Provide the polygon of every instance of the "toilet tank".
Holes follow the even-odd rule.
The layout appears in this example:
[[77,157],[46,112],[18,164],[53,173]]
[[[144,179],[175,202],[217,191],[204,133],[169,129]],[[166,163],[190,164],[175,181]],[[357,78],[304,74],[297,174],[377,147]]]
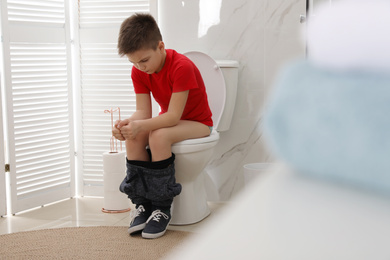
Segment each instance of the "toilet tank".
[[229,130],[234,112],[237,93],[238,79],[238,74],[239,62],[232,60],[216,60],[217,63],[223,74],[225,82],[226,88],[226,97],[224,109],[220,120],[216,130],[220,132]]

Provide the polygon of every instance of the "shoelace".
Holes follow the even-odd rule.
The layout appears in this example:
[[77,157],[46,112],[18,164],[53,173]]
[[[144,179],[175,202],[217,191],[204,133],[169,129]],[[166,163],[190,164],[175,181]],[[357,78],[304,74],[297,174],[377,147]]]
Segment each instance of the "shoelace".
[[131,223],[133,222],[135,218],[139,216],[142,212],[145,212],[145,207],[144,209],[143,205],[141,205],[135,210],[137,211],[131,211],[130,214],[130,218],[132,219]]
[[147,222],[149,222],[151,220],[158,222],[160,221],[161,216],[168,220],[169,218],[169,216],[168,215],[164,213],[159,210],[154,210],[156,211],[153,211],[151,215],[148,219]]

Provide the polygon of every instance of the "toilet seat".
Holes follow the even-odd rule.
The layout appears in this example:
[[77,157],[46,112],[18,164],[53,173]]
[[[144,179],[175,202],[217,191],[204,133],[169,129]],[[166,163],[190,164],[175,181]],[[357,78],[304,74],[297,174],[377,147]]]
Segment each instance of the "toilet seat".
[[172,146],[187,145],[192,145],[196,144],[207,143],[211,142],[218,141],[219,137],[219,135],[217,131],[213,130],[211,134],[209,136],[200,138],[187,139],[180,142],[178,142],[172,145]]
[[218,143],[219,138],[219,134],[217,131],[213,130],[210,136],[199,138],[189,139],[179,142],[173,144],[172,147],[172,152],[176,154],[181,153],[189,153],[196,152],[212,148],[213,147]]

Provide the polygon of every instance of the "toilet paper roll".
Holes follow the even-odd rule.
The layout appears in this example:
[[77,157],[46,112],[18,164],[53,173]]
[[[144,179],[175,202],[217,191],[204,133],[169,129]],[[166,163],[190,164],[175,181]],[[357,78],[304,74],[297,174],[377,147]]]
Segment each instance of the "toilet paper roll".
[[125,174],[126,170],[126,153],[124,152],[119,152],[113,153],[109,152],[105,152],[103,155],[103,172],[106,173],[119,173]]
[[125,152],[121,152],[113,153],[107,152],[103,154],[103,170],[104,192],[104,211],[118,211],[122,210],[129,209],[130,202],[126,194],[120,192],[119,189],[120,184],[126,176],[126,157]]

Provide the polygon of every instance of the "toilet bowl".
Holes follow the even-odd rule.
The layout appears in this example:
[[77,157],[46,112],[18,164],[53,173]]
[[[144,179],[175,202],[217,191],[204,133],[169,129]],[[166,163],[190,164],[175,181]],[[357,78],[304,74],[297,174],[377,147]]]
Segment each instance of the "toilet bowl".
[[189,52],[184,54],[192,60],[199,69],[204,81],[210,107],[213,114],[214,129],[209,136],[201,138],[190,139],[179,142],[172,145],[172,151],[176,157],[175,163],[176,181],[182,185],[182,190],[181,194],[175,197],[172,208],[172,218],[170,224],[175,225],[186,225],[195,223],[200,221],[207,217],[210,213],[207,201],[207,195],[205,187],[205,181],[212,181],[204,169],[211,160],[214,148],[217,144],[219,139],[219,132],[229,130],[230,124],[234,108],[237,89],[238,71],[238,62],[234,61],[223,61],[217,62],[207,55],[200,52]]

